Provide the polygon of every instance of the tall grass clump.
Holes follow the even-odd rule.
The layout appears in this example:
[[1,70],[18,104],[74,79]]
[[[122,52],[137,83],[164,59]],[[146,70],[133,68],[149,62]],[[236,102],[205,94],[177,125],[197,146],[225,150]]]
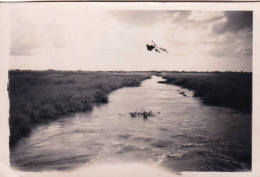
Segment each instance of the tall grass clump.
[[250,112],[252,111],[252,73],[224,72],[226,73],[217,72],[212,73],[165,73],[161,75],[166,79],[166,83],[170,84],[174,84],[194,91],[194,96],[201,98],[203,102],[210,105],[230,107],[238,110]]
[[13,71],[9,71],[9,81],[8,88],[10,104],[10,116],[9,120],[10,130],[10,147],[13,147],[18,141],[22,137],[29,135],[33,127],[42,123],[47,123],[57,119],[59,117],[70,113],[81,112],[92,110],[93,106],[99,104],[108,102],[108,94],[116,89],[127,86],[138,86],[142,80],[149,78],[151,74],[145,73],[133,73],[111,72],[84,72],[80,71],[76,72],[66,71],[56,71],[52,70],[46,71],[22,71],[17,70]]

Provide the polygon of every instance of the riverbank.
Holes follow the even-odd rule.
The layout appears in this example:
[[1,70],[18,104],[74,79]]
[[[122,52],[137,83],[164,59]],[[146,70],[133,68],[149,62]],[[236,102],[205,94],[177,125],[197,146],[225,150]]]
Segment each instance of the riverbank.
[[28,136],[33,128],[39,124],[51,122],[61,116],[72,113],[88,111],[92,110],[93,106],[99,104],[108,102],[108,95],[113,91],[120,88],[137,86],[144,80],[150,77],[150,73],[124,72],[87,72],[79,71],[75,72],[69,71],[58,71],[50,70],[48,71],[9,71],[9,83],[8,88],[10,104],[10,116],[9,120],[10,130],[10,147],[12,147],[23,137]]
[[[173,171],[247,171],[251,170],[251,124],[251,115],[246,113],[235,110],[201,104],[199,99],[190,98],[193,93],[174,85],[164,84],[157,83],[164,80],[160,77],[152,76],[152,78],[143,81],[140,87],[124,88],[117,90],[109,95],[109,103],[104,105],[95,107],[92,112],[71,114],[62,119],[58,120],[48,124],[43,124],[34,128],[29,137],[22,138],[15,148],[10,148],[10,163],[13,168],[25,171],[47,171],[58,170],[75,171],[84,164],[88,166],[94,164],[125,162],[153,163]],[[178,93],[178,89],[186,92],[189,97],[185,97]],[[147,118],[142,116],[147,113]]]
[[207,73],[199,73],[177,72],[165,72],[160,74],[166,80],[164,83],[177,85],[194,91],[194,97],[200,97],[205,104],[217,106],[223,106],[237,109],[242,111],[251,112],[252,110],[252,73],[243,73],[227,72],[223,73],[219,72]]

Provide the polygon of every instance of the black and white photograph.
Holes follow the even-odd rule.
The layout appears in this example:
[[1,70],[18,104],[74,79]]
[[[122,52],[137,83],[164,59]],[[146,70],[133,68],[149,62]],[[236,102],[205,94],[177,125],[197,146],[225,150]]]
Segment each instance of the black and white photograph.
[[83,176],[139,176],[148,177],[159,176],[164,177],[181,175],[185,172],[218,172],[247,173],[252,171],[253,83],[253,22],[255,10],[199,10],[193,9],[179,10],[175,8],[143,9],[137,5],[132,8],[118,8],[115,4],[106,8],[97,3],[94,8],[88,2],[83,4],[54,2],[50,3],[34,3],[9,9],[9,42],[8,81],[6,88],[8,95],[9,114],[8,118],[9,132],[8,143],[10,168],[25,177],[44,176]]

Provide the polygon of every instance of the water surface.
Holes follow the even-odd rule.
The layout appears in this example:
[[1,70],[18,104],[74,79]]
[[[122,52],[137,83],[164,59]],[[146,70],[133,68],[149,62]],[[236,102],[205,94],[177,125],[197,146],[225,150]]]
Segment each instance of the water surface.
[[[251,166],[251,115],[233,110],[228,108],[208,106],[203,104],[198,98],[192,97],[192,92],[173,85],[161,84],[157,82],[164,80],[160,77],[154,76],[150,79],[143,81],[140,87],[125,88],[114,91],[109,97],[109,103],[95,107],[93,112],[73,114],[46,125],[41,125],[34,129],[30,136],[21,140],[15,148],[11,149],[11,162],[13,166],[26,170],[32,171],[45,170],[59,170],[75,168],[82,165],[91,164],[123,162],[140,162],[151,163],[168,168],[173,171],[239,171],[250,170]],[[128,113],[141,110],[152,111],[154,116],[144,119],[141,117],[132,118]],[[185,97],[178,92],[183,90],[189,96]]]

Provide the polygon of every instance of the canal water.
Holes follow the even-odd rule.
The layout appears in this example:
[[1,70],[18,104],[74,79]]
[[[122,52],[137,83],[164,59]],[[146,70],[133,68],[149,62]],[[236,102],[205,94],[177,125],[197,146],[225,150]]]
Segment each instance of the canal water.
[[[31,171],[58,170],[74,170],[83,165],[89,165],[106,163],[110,164],[124,162],[151,163],[157,166],[161,166],[175,172],[184,171],[248,171],[251,167],[251,114],[244,113],[228,108],[209,106],[202,103],[198,98],[192,97],[193,93],[177,86],[157,83],[164,80],[160,77],[154,76],[150,79],[143,81],[139,87],[122,88],[113,92],[109,95],[109,103],[95,107],[92,112],[73,114],[62,118],[52,123],[39,126],[33,130],[30,136],[22,139],[15,148],[11,149],[10,161],[13,166],[19,169]],[[132,117],[129,112],[142,112],[144,111],[151,111],[153,116],[147,117],[147,120],[141,116]],[[185,92],[186,96],[180,94],[181,90]]]

